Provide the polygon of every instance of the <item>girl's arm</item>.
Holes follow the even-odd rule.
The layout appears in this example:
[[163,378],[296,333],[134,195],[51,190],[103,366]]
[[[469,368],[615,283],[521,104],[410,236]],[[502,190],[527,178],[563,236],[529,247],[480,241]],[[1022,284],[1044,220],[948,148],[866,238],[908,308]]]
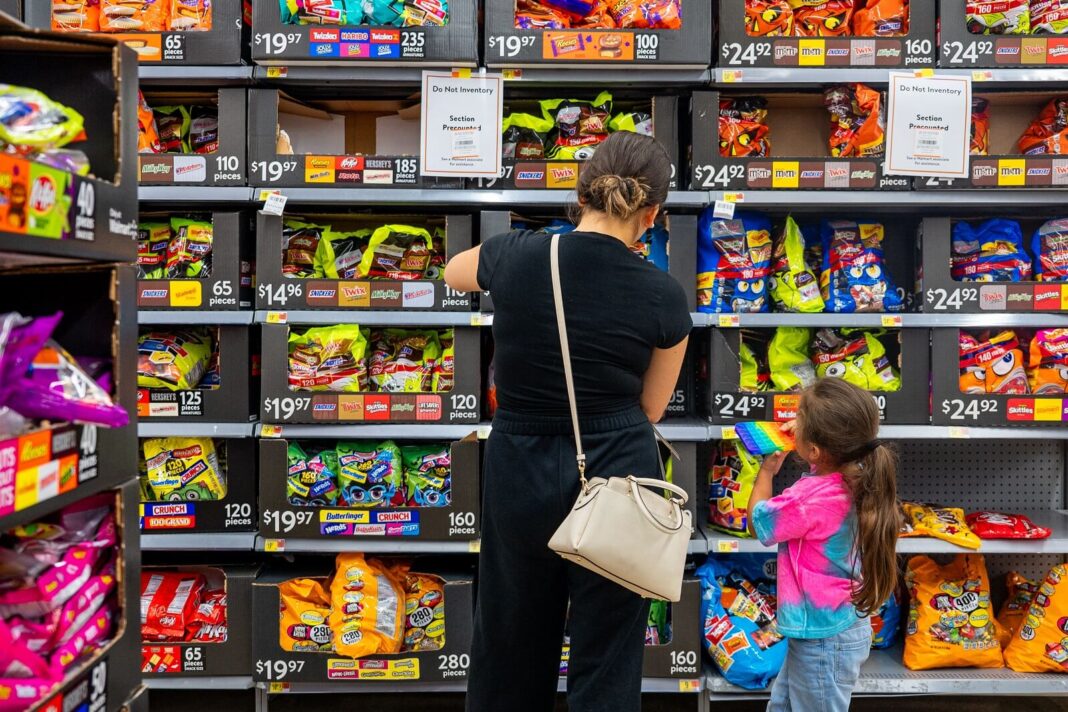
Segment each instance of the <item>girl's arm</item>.
[[752,513],[758,504],[772,497],[773,491],[773,480],[780,470],[788,453],[784,451],[779,451],[766,456],[759,470],[750,498],[748,506],[749,515],[748,520],[749,533],[756,537]]

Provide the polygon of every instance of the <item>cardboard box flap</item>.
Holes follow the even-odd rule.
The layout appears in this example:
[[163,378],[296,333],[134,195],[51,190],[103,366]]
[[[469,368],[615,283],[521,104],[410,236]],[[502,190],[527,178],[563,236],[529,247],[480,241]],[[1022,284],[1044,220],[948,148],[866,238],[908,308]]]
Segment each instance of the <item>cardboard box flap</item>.
[[278,108],[279,114],[285,114],[303,116],[311,118],[328,119],[332,116],[326,111],[311,106],[303,103],[279,91]]

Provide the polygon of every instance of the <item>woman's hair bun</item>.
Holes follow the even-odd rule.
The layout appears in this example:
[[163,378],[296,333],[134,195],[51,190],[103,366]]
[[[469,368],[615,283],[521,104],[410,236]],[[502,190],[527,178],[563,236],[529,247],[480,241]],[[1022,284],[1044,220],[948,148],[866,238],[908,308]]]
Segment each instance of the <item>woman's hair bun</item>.
[[590,183],[587,204],[593,208],[621,220],[629,219],[638,209],[644,205],[647,195],[648,188],[633,177],[624,177],[617,175],[611,174],[598,176]]
[[642,208],[661,205],[666,200],[672,171],[670,158],[661,144],[652,137],[625,131],[619,131],[612,134],[598,146],[592,158],[586,162],[579,174],[576,192],[583,209],[597,210],[619,220],[628,220]]

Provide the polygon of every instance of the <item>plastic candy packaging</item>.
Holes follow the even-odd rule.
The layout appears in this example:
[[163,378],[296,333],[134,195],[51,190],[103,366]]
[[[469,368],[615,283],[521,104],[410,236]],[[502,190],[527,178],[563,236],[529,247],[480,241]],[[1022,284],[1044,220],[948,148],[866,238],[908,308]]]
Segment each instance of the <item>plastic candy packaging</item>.
[[347,506],[365,508],[403,506],[405,499],[402,457],[399,449],[391,440],[380,443],[356,442],[339,442],[336,447],[338,467],[338,480],[341,502]]
[[1030,14],[1031,32],[1037,34],[1063,34],[1068,33],[1068,0],[1030,0]]
[[905,502],[901,504],[907,520],[906,524],[907,530],[900,535],[904,537],[929,536],[970,549],[979,549],[982,541],[968,527],[963,510],[956,508],[948,508]]
[[280,0],[281,22],[287,24],[357,25],[363,21],[364,15],[363,5],[360,0]]
[[788,216],[781,230],[775,237],[772,260],[772,276],[770,280],[770,292],[776,307],[783,312],[819,313],[823,311],[824,303],[817,278],[808,267],[804,258],[805,243],[800,229],[792,217]]
[[439,577],[422,574],[407,573],[403,579],[405,627],[402,652],[421,652],[439,650],[445,646],[445,624],[444,583]]
[[701,618],[705,650],[728,682],[750,690],[763,689],[780,670],[785,659],[788,647],[776,626],[775,605],[774,556],[754,554],[734,554],[727,556],[712,556],[694,573],[702,585]]
[[1068,281],[1068,219],[1060,218],[1047,221],[1036,230],[1033,236],[1031,245],[1035,260],[1034,277],[1036,281],[1045,282],[1061,282]]
[[421,279],[425,277],[434,248],[432,238],[427,229],[405,225],[385,225],[376,229],[370,237],[369,245],[359,265],[359,273],[361,277],[378,278],[407,281]]
[[872,649],[887,649],[895,646],[900,636],[903,604],[901,594],[896,588],[886,602],[880,607],[879,611],[871,616],[872,634]]
[[[608,92],[601,92],[591,101],[571,99],[549,99],[540,101],[541,110],[546,117],[551,118],[554,124],[551,143],[556,147],[579,147],[599,144],[607,138],[609,121],[612,108],[612,95]],[[547,154],[552,154],[551,150],[547,148]]]
[[163,31],[169,15],[168,11],[170,4],[160,0],[100,0],[101,7],[100,20],[100,31],[105,32],[156,32]]
[[369,376],[376,389],[383,392],[397,393],[430,392],[433,387],[433,365],[443,356],[439,332],[391,329],[372,334],[373,349],[368,370]]
[[1028,381],[1031,393],[1038,395],[1053,395],[1064,394],[1068,389],[1068,329],[1042,329],[1037,331],[1030,345],[1030,356],[1028,366]]
[[219,138],[218,121],[218,109],[214,106],[190,106],[188,109],[190,117],[187,138],[188,152],[201,155],[214,154],[218,149]]
[[710,313],[747,313],[768,311],[767,281],[771,268],[771,224],[767,218],[759,214],[739,213],[730,220],[715,217],[711,208],[706,208],[699,217],[697,271],[698,311]]
[[999,636],[1000,628],[993,616],[990,598],[990,586],[984,559],[980,554],[960,554],[943,567],[927,556],[916,556],[910,559],[906,569],[905,582],[909,592],[910,606],[903,656],[904,665],[913,670],[966,667],[985,668],[998,668],[1003,666]]
[[209,31],[212,27],[212,0],[171,0],[171,9],[167,29],[177,31]]
[[174,391],[195,389],[200,382],[207,369],[213,349],[212,337],[207,329],[196,327],[171,331],[148,331],[141,334],[138,341],[138,386],[142,388],[162,388]]
[[1005,664],[1015,672],[1068,672],[1068,636],[1064,630],[1068,616],[1068,568],[1063,564],[1057,564],[1051,568],[1035,593],[1026,616],[1005,650],[1004,657]]
[[167,250],[166,271],[166,278],[206,278],[211,276],[213,241],[213,225],[211,221],[180,217],[171,217],[170,222],[170,230],[171,236]]
[[771,143],[768,135],[770,130],[766,123],[767,111],[767,101],[765,97],[751,96],[747,97],[721,98],[719,105],[718,127],[720,154],[724,157],[736,157],[740,156],[763,157],[771,155]]
[[1033,599],[1039,588],[1041,582],[1029,579],[1016,572],[1006,573],[1006,595],[1005,600],[997,615],[997,620],[1002,630],[1002,648],[1007,647],[1010,641],[1022,625],[1027,615]]
[[281,649],[293,652],[334,652],[334,632],[328,621],[331,611],[331,599],[320,580],[306,578],[286,581],[279,584],[280,616],[279,644]]
[[801,391],[816,382],[816,371],[809,354],[812,330],[804,327],[778,327],[768,345],[767,357],[772,391]]
[[794,28],[796,36],[809,37],[836,37],[850,34],[852,18],[854,11],[854,0],[788,0],[794,12]]
[[829,148],[831,156],[843,158],[854,157],[881,157],[885,150],[885,134],[881,92],[861,84],[850,84],[827,89],[825,93],[825,104],[831,115],[831,129]]
[[138,89],[138,108],[137,112],[138,126],[138,153],[160,153],[162,149],[157,124],[154,113],[147,103],[142,93]]
[[317,260],[319,245],[327,228],[293,219],[284,219],[282,229],[282,272],[284,277],[293,278],[322,277],[326,275],[318,269]]
[[376,560],[365,560],[363,553],[341,553],[336,558],[336,572],[330,586],[330,610],[329,623],[335,634],[335,650],[337,654],[355,658],[376,654],[388,654],[400,652],[403,641],[405,617],[404,612],[405,595],[402,586],[382,563]]
[[141,628],[142,639],[148,641],[184,639],[186,629],[195,611],[200,592],[205,586],[204,577],[198,573],[182,573],[174,572],[146,571],[141,574],[142,619]]
[[407,506],[414,507],[439,507],[448,506],[451,502],[451,453],[449,445],[413,445],[401,447]]
[[765,331],[749,330],[742,330],[739,348],[740,373],[739,388],[740,392],[763,392],[771,389],[771,380],[768,362],[769,342],[772,335]]
[[[313,256],[313,275],[330,279],[356,279],[360,274],[360,266],[367,249],[370,230],[362,230],[339,232],[332,229],[324,229],[315,237],[315,228],[302,233],[303,237],[299,245],[307,245],[311,240],[317,244]],[[303,261],[303,255],[298,252],[293,258],[299,261]]]
[[736,440],[723,440],[719,444],[712,461],[708,476],[709,523],[717,529],[742,537],[750,537],[748,530],[748,510],[749,500],[761,463],[760,458],[750,454],[741,442]]
[[609,122],[609,128],[610,132],[625,131],[653,137],[654,131],[653,118],[651,114],[641,111],[627,111],[614,115]]
[[52,2],[51,29],[58,32],[96,32],[100,30],[99,16],[100,8],[99,0],[64,0],[60,2]]
[[888,357],[886,349],[881,340],[885,333],[880,330],[872,330],[841,328],[825,328],[817,331],[812,342],[812,358],[818,378],[836,377],[869,391],[894,392],[901,389],[900,376]]
[[1014,332],[1006,329],[991,336],[981,333],[977,336],[964,331],[960,332],[960,389],[962,393],[1028,394],[1030,390],[1025,364],[1025,357]]
[[147,480],[155,501],[206,500],[220,500],[226,496],[226,481],[219,464],[214,442],[211,438],[170,437],[145,439],[142,444],[147,473]]
[[289,441],[287,451],[287,501],[293,506],[332,506],[336,504],[338,496],[336,453],[327,456],[326,451],[309,456],[298,442]]
[[970,130],[970,154],[975,155],[989,155],[990,130],[989,101],[980,97],[973,97]]
[[0,144],[8,144],[20,152],[37,151],[62,147],[71,142],[84,138],[84,118],[77,111],[52,100],[45,94],[35,89],[0,83]]
[[746,30],[749,36],[767,37],[780,36],[792,36],[794,32],[794,18],[793,11],[787,0],[745,0]]
[[1022,232],[1018,222],[1010,219],[996,218],[982,221],[977,228],[964,220],[953,223],[952,237],[951,277],[959,281],[976,282],[1027,281],[1031,279],[1031,262],[1024,250]]
[[566,29],[571,27],[572,23],[571,17],[555,8],[536,0],[516,0],[515,27],[519,29],[550,30]]
[[987,0],[966,0],[966,22],[968,30],[973,34],[1028,34],[1031,30],[1029,10],[1029,0],[998,0],[994,3]]
[[291,331],[288,339],[289,351],[289,385],[291,390],[358,392],[367,389],[367,332],[356,325],[338,325],[323,327],[313,327],[302,333]]
[[822,220],[821,228],[823,265],[820,277],[821,290],[827,311],[835,313],[896,312],[904,309],[902,297],[886,267],[883,249],[884,227],[877,223],[860,223],[844,220]]
[[1036,525],[1026,515],[984,511],[967,514],[966,519],[968,525],[976,535],[982,539],[1042,539],[1047,538],[1052,534],[1050,529]]
[[645,641],[645,646],[658,646],[668,644],[671,639],[671,628],[668,618],[668,602],[653,599],[650,603],[649,613],[646,626]]
[[188,108],[184,106],[157,106],[152,109],[158,131],[160,152],[171,153],[189,153],[188,139],[190,122],[190,116]]
[[1019,152],[1024,155],[1068,154],[1068,97],[1059,97],[1049,102],[1018,140],[1017,145]]
[[545,148],[548,134],[552,129],[554,124],[551,118],[525,113],[516,112],[505,115],[502,126],[502,157],[508,159],[535,160],[545,158]]
[[909,0],[860,0],[853,19],[853,35],[868,37],[899,37],[909,34]]

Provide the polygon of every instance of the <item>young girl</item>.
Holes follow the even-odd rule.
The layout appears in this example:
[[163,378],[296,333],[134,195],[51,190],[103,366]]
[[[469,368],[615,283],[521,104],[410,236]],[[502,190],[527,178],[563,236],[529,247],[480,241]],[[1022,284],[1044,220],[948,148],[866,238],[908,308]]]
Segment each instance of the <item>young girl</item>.
[[876,439],[880,415],[871,394],[840,379],[826,377],[802,393],[796,421],[783,427],[794,432],[797,453],[812,470],[778,496],[772,496],[773,481],[786,456],[782,452],[767,456],[760,470],[750,500],[750,531],[765,545],[778,544],[778,628],[789,644],[787,659],[773,686],[768,712],[847,712],[860,669],[869,654],[872,634],[868,617],[888,599],[897,583],[896,545],[900,523],[896,491],[896,458],[893,451]]

